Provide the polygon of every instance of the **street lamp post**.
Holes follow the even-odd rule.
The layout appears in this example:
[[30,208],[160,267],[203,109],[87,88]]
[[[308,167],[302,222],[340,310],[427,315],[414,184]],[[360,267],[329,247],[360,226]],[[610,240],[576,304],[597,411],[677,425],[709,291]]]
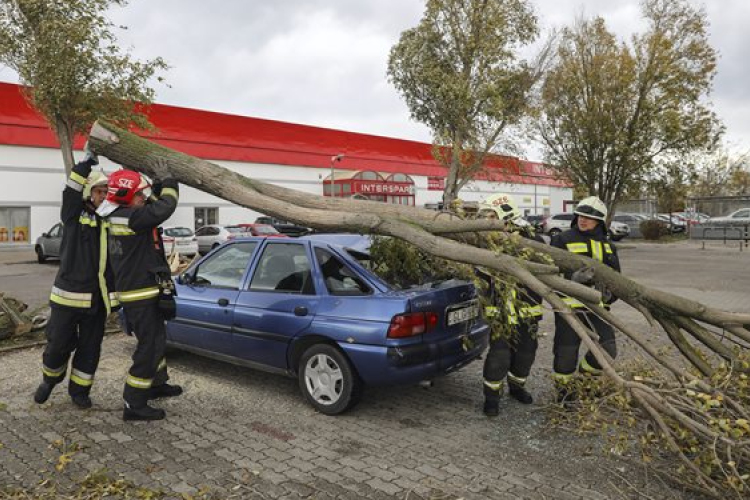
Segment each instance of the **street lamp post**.
[[344,154],[340,154],[331,157],[331,165],[330,188],[330,193],[331,197],[335,197],[334,191],[335,185],[334,180],[335,182],[334,173],[334,164],[341,161],[345,156]]

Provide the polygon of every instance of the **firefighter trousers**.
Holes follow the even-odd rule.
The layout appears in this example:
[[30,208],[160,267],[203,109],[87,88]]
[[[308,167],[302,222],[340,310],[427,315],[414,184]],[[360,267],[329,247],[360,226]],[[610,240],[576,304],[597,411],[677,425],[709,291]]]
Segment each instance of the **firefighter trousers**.
[[73,353],[72,367],[69,378],[69,394],[73,396],[89,394],[100,359],[101,347],[107,315],[104,303],[95,305],[95,310],[52,307],[50,317],[46,329],[47,344],[43,354],[43,377],[45,382],[55,385],[63,381],[68,370],[69,359]]
[[137,339],[137,346],[132,357],[133,363],[129,371],[124,388],[123,397],[130,408],[138,409],[146,406],[151,388],[164,384],[168,380],[168,376],[165,356],[166,342],[166,325],[157,303],[148,303],[136,305],[124,305],[124,313],[131,330]]
[[[554,355],[553,367],[556,375],[569,375],[574,373],[579,366],[578,358],[581,341],[576,333],[560,314],[555,313],[555,331],[553,351]],[[576,317],[582,322],[584,326],[594,331],[598,336],[600,346],[614,359],[617,354],[617,349],[615,335],[613,327],[591,312],[585,311],[576,311]],[[580,364],[581,371],[595,374],[601,372],[601,367],[591,352],[587,352]]]
[[535,359],[538,346],[538,340],[536,334],[538,327],[538,321],[522,322],[516,326],[516,332],[511,340],[501,338],[491,341],[483,368],[484,388],[484,394],[487,399],[496,399],[500,397],[506,375],[510,383],[523,386],[529,374]]

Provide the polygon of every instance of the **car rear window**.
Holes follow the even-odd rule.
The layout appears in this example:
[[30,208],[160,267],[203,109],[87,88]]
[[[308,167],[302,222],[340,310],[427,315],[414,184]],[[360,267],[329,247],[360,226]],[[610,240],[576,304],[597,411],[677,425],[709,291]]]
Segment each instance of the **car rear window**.
[[279,232],[272,226],[256,226],[252,229],[258,234],[279,234]]
[[243,227],[235,226],[229,226],[225,228],[231,233],[240,233],[244,232],[244,228]]
[[165,229],[164,234],[171,237],[188,237],[193,236],[193,231],[188,228],[179,227],[177,228],[171,228]]

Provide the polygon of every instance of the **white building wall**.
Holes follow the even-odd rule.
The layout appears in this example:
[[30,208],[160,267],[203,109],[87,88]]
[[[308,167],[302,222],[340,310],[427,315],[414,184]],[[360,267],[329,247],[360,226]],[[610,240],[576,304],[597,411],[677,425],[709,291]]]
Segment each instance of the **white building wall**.
[[[58,149],[24,147],[0,145],[0,210],[5,207],[29,207],[29,230],[31,242],[58,222],[61,196],[65,181],[61,155]],[[460,197],[467,201],[480,201],[492,194],[500,192],[513,194],[522,210],[527,214],[555,213],[563,211],[563,201],[572,198],[572,189],[528,184],[511,184],[481,181],[475,181],[467,184],[461,192]],[[214,161],[218,164],[247,176],[307,193],[322,194],[322,180],[330,174],[327,169],[220,161]],[[261,214],[189,187],[183,186],[178,207],[174,215],[164,224],[169,226],[178,225],[195,229],[195,208],[200,207],[218,208],[218,223],[229,224],[252,222]],[[415,204],[420,206],[441,201],[442,192],[427,190],[427,177],[412,175],[415,185]],[[103,157],[99,167],[109,174],[119,167]],[[0,242],[0,248],[17,247],[10,242]],[[82,159],[83,152],[76,152],[76,159]]]

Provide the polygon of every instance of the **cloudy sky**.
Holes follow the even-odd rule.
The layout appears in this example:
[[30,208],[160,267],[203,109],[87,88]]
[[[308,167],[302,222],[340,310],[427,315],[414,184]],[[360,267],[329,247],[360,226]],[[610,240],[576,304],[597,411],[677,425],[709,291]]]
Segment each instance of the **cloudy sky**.
[[[386,78],[386,56],[402,31],[417,24],[425,5],[422,0],[216,0],[132,0],[128,6],[112,12],[113,20],[130,28],[118,36],[137,58],[164,57],[173,68],[166,74],[170,87],[156,85],[158,102],[168,104],[416,140],[430,141],[429,130],[409,118],[408,110]],[[727,126],[727,139],[735,148],[750,149],[750,69],[746,69],[744,49],[750,48],[750,0],[694,0],[695,5],[705,4],[711,24],[711,40],[721,54],[713,97],[715,108]],[[534,0],[543,30],[572,23],[579,16],[602,15],[612,30],[624,37],[641,28],[638,0]],[[15,75],[6,68],[0,68],[0,81],[16,81]],[[539,154],[530,148],[531,159]]]

